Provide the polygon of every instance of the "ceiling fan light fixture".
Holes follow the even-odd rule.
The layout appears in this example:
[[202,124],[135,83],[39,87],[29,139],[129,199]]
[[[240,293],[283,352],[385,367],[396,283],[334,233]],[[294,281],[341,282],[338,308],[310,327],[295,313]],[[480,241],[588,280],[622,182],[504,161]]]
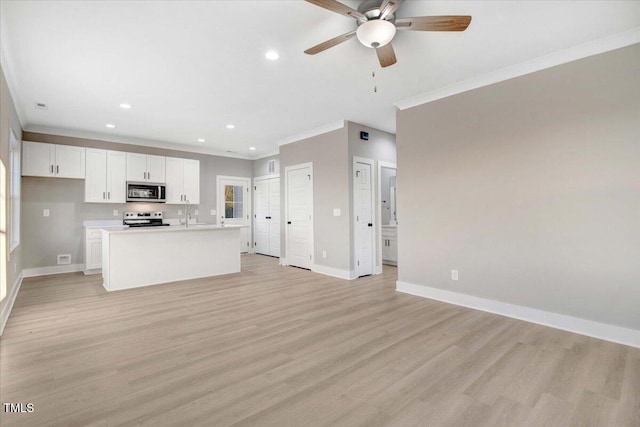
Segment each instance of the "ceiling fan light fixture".
[[386,45],[392,40],[396,32],[396,28],[394,24],[388,21],[377,19],[368,21],[360,25],[357,30],[356,33],[358,40],[365,46],[371,48],[378,48]]

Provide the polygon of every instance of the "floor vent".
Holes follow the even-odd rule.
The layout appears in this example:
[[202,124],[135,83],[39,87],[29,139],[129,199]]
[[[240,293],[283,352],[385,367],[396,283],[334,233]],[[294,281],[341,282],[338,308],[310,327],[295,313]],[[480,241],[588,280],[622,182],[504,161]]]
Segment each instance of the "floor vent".
[[62,255],[57,255],[57,264],[60,265],[67,265],[71,264],[71,255],[69,254],[60,254]]

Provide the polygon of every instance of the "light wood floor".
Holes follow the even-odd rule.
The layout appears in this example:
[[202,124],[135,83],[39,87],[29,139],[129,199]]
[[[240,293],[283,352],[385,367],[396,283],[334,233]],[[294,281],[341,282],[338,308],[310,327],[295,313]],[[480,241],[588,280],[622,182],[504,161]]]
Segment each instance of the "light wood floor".
[[0,344],[1,402],[34,402],[34,414],[0,414],[2,426],[105,426],[128,425],[171,426],[326,426],[419,426],[640,426],[640,350],[486,313],[394,292],[397,269],[390,267],[380,276],[344,281],[294,268],[279,267],[273,258],[251,255],[243,257],[243,272],[232,275],[108,293],[100,286],[101,278],[72,274],[25,279]]

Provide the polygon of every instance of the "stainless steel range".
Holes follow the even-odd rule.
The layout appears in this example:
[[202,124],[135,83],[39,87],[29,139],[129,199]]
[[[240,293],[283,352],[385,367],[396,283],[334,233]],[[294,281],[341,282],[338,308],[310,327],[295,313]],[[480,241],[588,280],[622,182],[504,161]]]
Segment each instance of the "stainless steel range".
[[170,225],[163,222],[163,214],[160,210],[156,212],[125,212],[123,219],[123,224],[132,227],[142,227],[165,226]]

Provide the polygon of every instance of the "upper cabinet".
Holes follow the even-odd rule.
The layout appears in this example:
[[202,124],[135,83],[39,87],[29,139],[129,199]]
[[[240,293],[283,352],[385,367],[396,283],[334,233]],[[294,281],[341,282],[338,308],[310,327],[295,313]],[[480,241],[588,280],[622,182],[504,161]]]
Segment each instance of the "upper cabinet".
[[187,201],[192,204],[199,204],[200,196],[200,175],[199,166],[200,162],[197,160],[176,158],[166,157],[166,203],[171,204],[181,204]]
[[134,153],[126,153],[126,180],[129,181],[146,182],[161,183],[165,183],[166,179],[165,168],[165,158],[166,157]]
[[23,155],[22,176],[31,176],[65,178],[85,179],[85,161],[86,149],[82,147],[60,145],[23,141]]
[[85,185],[85,202],[104,203],[126,203],[126,153],[124,152],[88,148],[86,151],[86,159],[87,169]]

